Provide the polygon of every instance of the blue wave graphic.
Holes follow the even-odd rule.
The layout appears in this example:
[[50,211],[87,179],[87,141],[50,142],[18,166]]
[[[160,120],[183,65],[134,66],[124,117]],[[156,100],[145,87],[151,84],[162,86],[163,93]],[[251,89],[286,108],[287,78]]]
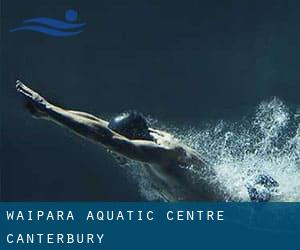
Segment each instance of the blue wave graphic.
[[36,18],[25,20],[24,19],[23,23],[35,23],[40,24],[47,25],[52,28],[63,29],[71,29],[83,27],[85,24],[86,23],[73,24],[58,20],[50,18],[49,18],[39,17],[41,18]]
[[14,29],[10,30],[10,32],[20,31],[25,30],[38,32],[53,36],[59,37],[63,37],[76,35],[82,32],[83,32],[83,30],[66,32],[67,31],[62,31],[56,30],[41,26],[37,26],[31,25],[33,26],[26,26],[18,27]]
[[24,26],[20,26],[13,29],[9,30],[10,32],[23,31],[32,31],[41,33],[46,34],[51,36],[60,37],[73,36],[83,32],[83,29],[79,29],[86,25],[85,23],[72,23],[76,21],[77,17],[77,12],[73,10],[67,10],[65,13],[65,17],[66,21],[63,21],[51,18],[41,17],[29,19],[23,21]]

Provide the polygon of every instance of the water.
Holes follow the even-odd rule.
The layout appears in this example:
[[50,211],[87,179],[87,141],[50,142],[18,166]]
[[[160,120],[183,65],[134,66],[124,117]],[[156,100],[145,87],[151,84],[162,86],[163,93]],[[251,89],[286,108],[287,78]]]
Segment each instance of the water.
[[[287,105],[277,98],[274,98],[270,100],[262,102],[250,116],[244,118],[237,122],[220,121],[206,125],[205,129],[168,129],[186,144],[200,152],[206,161],[213,166],[216,172],[216,177],[207,176],[203,177],[197,167],[191,166],[189,170],[194,181],[205,177],[207,181],[219,183],[219,190],[225,194],[228,199],[239,201],[249,201],[249,197],[245,185],[254,180],[252,179],[260,173],[267,173],[280,183],[279,193],[273,197],[273,201],[300,201],[300,166],[299,162],[300,158],[300,110],[291,110]],[[151,181],[151,177],[147,172],[146,168],[142,168],[136,163],[129,163],[130,174],[137,182],[141,193],[146,199],[151,200],[164,199],[160,187],[156,187]]]

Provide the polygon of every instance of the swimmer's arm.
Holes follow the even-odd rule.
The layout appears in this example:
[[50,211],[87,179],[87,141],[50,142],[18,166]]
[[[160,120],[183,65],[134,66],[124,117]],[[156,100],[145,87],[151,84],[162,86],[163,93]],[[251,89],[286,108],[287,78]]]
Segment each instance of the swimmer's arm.
[[113,136],[113,142],[111,146],[111,149],[120,154],[128,158],[146,163],[153,164],[164,165],[168,165],[168,163],[173,162],[175,158],[174,155],[175,150],[174,149],[161,146],[151,141],[143,140],[130,140],[117,134]]
[[100,122],[102,122],[106,123],[107,122],[102,119],[91,114],[84,112],[71,110],[67,110],[70,112],[74,114],[75,115],[81,116],[85,118]]
[[[37,115],[37,117],[43,118],[43,116],[47,116],[48,115],[41,110],[50,105],[50,103],[45,100],[45,99],[21,82],[21,81],[17,80],[16,88],[18,92],[20,92],[25,98],[27,102],[27,106],[33,113],[33,115]],[[75,115],[80,116],[87,119],[99,122],[106,123],[106,121],[100,118],[88,113],[79,111],[71,110],[66,110],[69,112]],[[33,107],[36,110],[32,110]],[[35,113],[38,112],[38,114]]]
[[76,113],[68,111],[53,105],[47,109],[47,113],[51,119],[60,124],[67,127],[72,130],[76,133],[97,143],[101,144],[107,148],[126,157],[130,159],[139,161],[147,163],[161,164],[169,159],[171,150],[160,146],[153,142],[144,140],[130,140],[108,128],[108,123],[105,121],[94,120],[81,115],[77,115]]
[[50,103],[44,98],[21,82],[17,80],[16,90],[25,97],[26,102],[30,104],[31,111],[33,109],[35,116],[41,118],[53,121],[70,129],[80,135],[89,139],[97,141],[103,136],[103,143],[108,143],[104,140],[112,137],[107,127],[108,122],[89,114],[81,112],[75,111],[71,111],[61,108]]
[[111,150],[123,155],[128,158],[148,163],[154,163],[161,164],[162,162],[170,160],[172,154],[172,149],[162,147],[151,141],[139,140],[130,140],[116,133],[108,128],[108,122],[89,114],[76,111],[71,111],[61,108],[50,103],[44,98],[20,82],[17,82],[16,88],[18,92],[22,94],[29,103],[41,114],[39,117],[45,119],[53,121],[88,139],[92,140],[103,145]]

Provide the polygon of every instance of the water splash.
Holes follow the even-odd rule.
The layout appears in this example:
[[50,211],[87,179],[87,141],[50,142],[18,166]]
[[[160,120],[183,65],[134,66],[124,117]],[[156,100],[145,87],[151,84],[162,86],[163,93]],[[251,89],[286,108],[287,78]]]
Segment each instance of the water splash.
[[[263,102],[260,104],[253,115],[238,122],[231,122],[221,121],[217,123],[208,125],[206,129],[199,130],[195,129],[183,130],[177,129],[172,132],[186,144],[200,152],[207,161],[215,168],[220,185],[219,189],[227,195],[228,199],[239,201],[249,201],[249,197],[245,186],[255,178],[259,173],[267,173],[280,183],[279,194],[273,199],[277,201],[300,201],[300,111],[292,112],[279,98],[273,98],[272,100]],[[130,171],[138,183],[141,193],[148,199],[152,200],[161,197],[160,190],[154,187],[151,183],[151,179],[145,168],[137,167],[131,164]],[[191,172],[197,180],[198,173],[191,168]]]

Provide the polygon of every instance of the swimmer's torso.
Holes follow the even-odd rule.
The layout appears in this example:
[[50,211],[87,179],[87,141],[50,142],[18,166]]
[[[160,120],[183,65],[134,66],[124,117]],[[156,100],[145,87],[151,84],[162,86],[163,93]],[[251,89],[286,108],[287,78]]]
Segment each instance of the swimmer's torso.
[[191,161],[193,150],[179,143],[181,142],[171,135],[165,132],[154,130],[156,131],[151,133],[156,143],[162,146],[175,149],[170,152],[173,152],[174,156],[168,157],[175,160],[166,162],[164,165],[151,165],[146,168],[152,181],[157,187],[164,197],[167,197],[168,200],[220,200],[225,198],[212,190],[216,190],[216,188],[211,186],[208,179],[201,175],[201,172],[205,166],[197,166],[195,165],[191,166]]

